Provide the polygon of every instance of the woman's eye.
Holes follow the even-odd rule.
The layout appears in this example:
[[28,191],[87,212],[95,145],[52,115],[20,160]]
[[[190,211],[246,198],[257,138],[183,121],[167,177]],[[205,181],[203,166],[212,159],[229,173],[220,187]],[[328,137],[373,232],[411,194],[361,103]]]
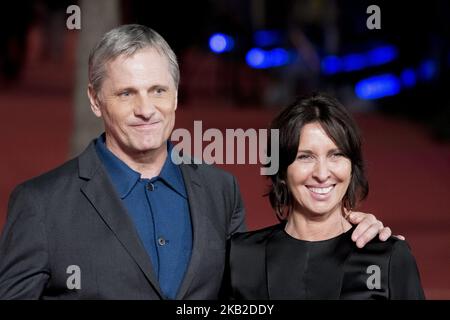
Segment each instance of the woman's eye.
[[333,157],[335,158],[344,157],[344,154],[340,152],[335,152],[337,153],[333,153],[332,156]]
[[301,160],[307,160],[312,158],[312,156],[310,155],[302,154],[304,155],[300,155],[296,158],[298,159]]

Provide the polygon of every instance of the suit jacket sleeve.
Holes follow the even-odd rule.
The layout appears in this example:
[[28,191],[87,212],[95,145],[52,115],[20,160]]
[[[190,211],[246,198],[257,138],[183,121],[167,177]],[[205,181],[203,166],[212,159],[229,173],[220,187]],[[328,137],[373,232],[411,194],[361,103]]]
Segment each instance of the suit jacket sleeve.
[[48,257],[46,234],[39,206],[33,200],[37,200],[25,185],[20,185],[11,195],[9,204],[7,221],[0,240],[0,299],[39,299],[49,278]]
[[425,299],[424,293],[421,285],[419,272],[414,258],[406,241],[398,240],[394,245],[393,252],[391,256],[389,277],[390,299],[397,300],[406,300]]
[[247,230],[245,222],[245,211],[239,187],[235,177],[233,177],[234,207],[230,222],[228,235],[228,239],[234,234],[238,232],[244,232]]

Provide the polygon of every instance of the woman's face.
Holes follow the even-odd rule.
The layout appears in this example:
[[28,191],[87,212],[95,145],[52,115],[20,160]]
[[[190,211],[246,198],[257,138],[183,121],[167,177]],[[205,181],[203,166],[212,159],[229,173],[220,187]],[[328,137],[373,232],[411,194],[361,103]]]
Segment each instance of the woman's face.
[[300,138],[297,156],[294,162],[290,164],[287,170],[287,185],[294,198],[294,210],[304,214],[316,216],[340,211],[342,200],[346,192],[350,182],[351,176],[351,161],[345,157],[335,144],[327,135],[319,123],[315,122],[304,125],[300,133]]

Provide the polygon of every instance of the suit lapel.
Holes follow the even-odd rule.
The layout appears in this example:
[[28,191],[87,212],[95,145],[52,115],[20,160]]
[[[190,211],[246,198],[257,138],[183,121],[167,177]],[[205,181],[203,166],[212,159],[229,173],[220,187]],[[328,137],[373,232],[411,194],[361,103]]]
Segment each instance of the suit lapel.
[[127,251],[142,271],[160,297],[163,297],[153,270],[150,259],[140,240],[135,228],[125,209],[115,191],[114,188],[100,162],[95,150],[94,144],[92,142],[85,152],[79,158],[80,177],[86,179],[86,184],[80,189],[84,194],[110,229]]
[[200,266],[207,241],[206,235],[207,233],[205,221],[207,214],[207,206],[205,199],[203,187],[196,171],[198,167],[194,164],[182,164],[180,166],[187,191],[193,234],[193,241],[191,258],[183,280],[177,295],[177,299],[184,299],[185,296],[194,278],[200,269]]

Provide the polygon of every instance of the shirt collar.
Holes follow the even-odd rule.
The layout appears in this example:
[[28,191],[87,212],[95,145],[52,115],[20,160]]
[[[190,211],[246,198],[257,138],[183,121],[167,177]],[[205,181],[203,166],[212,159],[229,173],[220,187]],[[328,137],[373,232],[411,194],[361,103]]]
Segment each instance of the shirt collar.
[[167,185],[182,196],[187,199],[187,195],[183,177],[180,169],[177,165],[173,163],[171,156],[172,151],[174,147],[172,143],[168,141],[167,144],[167,153],[168,155],[166,159],[162,169],[158,177],[152,178],[154,179],[159,178],[163,180]]
[[[104,132],[101,136],[96,139],[95,146],[98,154],[112,180],[113,184],[118,192],[121,199],[124,199],[130,192],[141,178],[141,174],[132,169],[115,155],[106,147]],[[185,198],[187,198],[186,190],[180,168],[172,162],[170,154],[174,146],[168,141],[167,143],[168,155],[159,176],[154,177],[149,181],[155,181],[159,179],[163,180],[169,187]]]

